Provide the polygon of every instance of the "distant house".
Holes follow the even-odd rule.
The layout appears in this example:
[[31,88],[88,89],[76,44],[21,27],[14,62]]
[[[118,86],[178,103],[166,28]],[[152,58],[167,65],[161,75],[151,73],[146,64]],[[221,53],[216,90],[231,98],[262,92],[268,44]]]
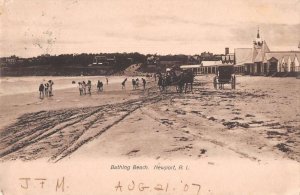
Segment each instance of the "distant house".
[[156,72],[156,71],[160,70],[159,63],[160,65],[160,58],[158,56],[154,55],[153,56],[149,56],[146,58],[146,62],[144,68],[149,72]]
[[210,60],[214,58],[214,57],[213,53],[207,52],[202,52],[200,56],[202,60]]
[[149,58],[148,56],[146,60],[148,61],[146,61],[147,65],[155,65],[159,64],[160,61],[158,60],[160,60],[159,57],[155,56],[149,56]]
[[189,55],[187,61],[188,64],[199,64],[201,61],[201,57],[197,55],[192,55],[194,56]]
[[133,63],[134,61],[134,59],[132,58],[127,58],[128,62]]
[[18,57],[14,56],[9,57],[5,58],[5,60],[6,64],[16,64],[16,63],[18,59]]
[[116,65],[116,59],[115,57],[111,58],[105,57],[107,56],[95,56],[94,61],[91,65],[91,66],[98,65],[96,66],[107,67],[114,67],[112,66]]

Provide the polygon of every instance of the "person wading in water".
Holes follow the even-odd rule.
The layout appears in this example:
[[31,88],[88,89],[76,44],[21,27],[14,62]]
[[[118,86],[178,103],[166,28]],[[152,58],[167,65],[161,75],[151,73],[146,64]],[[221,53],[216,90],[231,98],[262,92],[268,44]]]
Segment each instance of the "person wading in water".
[[44,85],[42,82],[39,86],[39,93],[40,99],[43,99],[44,97]]
[[126,85],[127,77],[122,83],[122,89],[125,89],[125,83]]
[[146,80],[143,78],[142,77],[143,88],[145,91],[146,84]]

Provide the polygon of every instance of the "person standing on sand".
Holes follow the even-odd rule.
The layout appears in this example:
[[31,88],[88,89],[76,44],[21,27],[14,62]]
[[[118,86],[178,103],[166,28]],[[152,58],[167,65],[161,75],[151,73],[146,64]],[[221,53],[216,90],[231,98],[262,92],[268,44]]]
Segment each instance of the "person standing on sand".
[[50,80],[48,81],[49,85],[49,96],[53,96],[53,87],[52,87],[54,83],[52,80]]
[[126,85],[127,77],[122,83],[122,89],[125,89],[125,83]]
[[83,93],[83,95],[86,95],[86,84],[84,80],[82,83]]
[[108,78],[106,76],[106,83],[108,86]]
[[146,85],[146,81],[143,77],[142,79],[143,85],[143,89],[145,90]]
[[78,82],[79,88],[80,96],[83,95],[83,90],[82,83],[80,82]]
[[44,85],[44,93],[47,98],[49,94],[49,89],[48,91],[49,87],[49,84],[47,83],[45,84]]
[[88,80],[87,85],[89,95],[91,95],[91,87],[92,85],[90,80]]
[[100,91],[103,91],[103,86],[104,86],[102,81],[100,81]]
[[42,82],[39,87],[39,93],[40,99],[43,99],[44,97],[44,85]]
[[137,77],[136,82],[136,88],[139,88],[139,79]]
[[98,79],[97,87],[99,93],[101,90],[101,84],[99,80]]
[[137,89],[136,88],[136,83],[135,79],[132,79],[132,82],[133,90]]

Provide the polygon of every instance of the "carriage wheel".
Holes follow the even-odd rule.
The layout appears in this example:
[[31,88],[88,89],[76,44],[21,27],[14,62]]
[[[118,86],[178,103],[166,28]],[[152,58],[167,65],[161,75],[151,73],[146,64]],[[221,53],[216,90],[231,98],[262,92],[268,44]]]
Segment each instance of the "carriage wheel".
[[224,83],[219,83],[219,89],[223,90],[224,88]]
[[183,87],[180,85],[178,85],[177,88],[178,88],[177,92],[180,93],[184,92],[183,91]]
[[176,89],[177,93],[181,93],[181,91],[180,86],[176,85]]
[[236,89],[236,77],[234,77],[234,89]]
[[236,80],[234,76],[232,76],[231,87],[233,89],[235,89],[236,84]]
[[164,90],[163,86],[159,86],[160,93],[161,92],[165,91]]
[[213,81],[214,89],[217,89],[218,87],[217,78],[215,76]]

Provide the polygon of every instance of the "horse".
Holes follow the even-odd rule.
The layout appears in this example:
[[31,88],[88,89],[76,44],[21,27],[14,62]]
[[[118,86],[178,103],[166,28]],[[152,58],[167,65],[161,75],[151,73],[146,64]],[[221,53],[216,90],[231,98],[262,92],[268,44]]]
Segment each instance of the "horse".
[[190,90],[193,94],[193,89],[194,75],[192,71],[190,70],[186,71],[184,71],[182,75],[182,80],[183,80],[182,82],[185,86],[185,93],[187,93],[187,90],[190,86]]
[[158,85],[159,89],[161,92],[165,90],[165,79],[162,74],[158,74]]

